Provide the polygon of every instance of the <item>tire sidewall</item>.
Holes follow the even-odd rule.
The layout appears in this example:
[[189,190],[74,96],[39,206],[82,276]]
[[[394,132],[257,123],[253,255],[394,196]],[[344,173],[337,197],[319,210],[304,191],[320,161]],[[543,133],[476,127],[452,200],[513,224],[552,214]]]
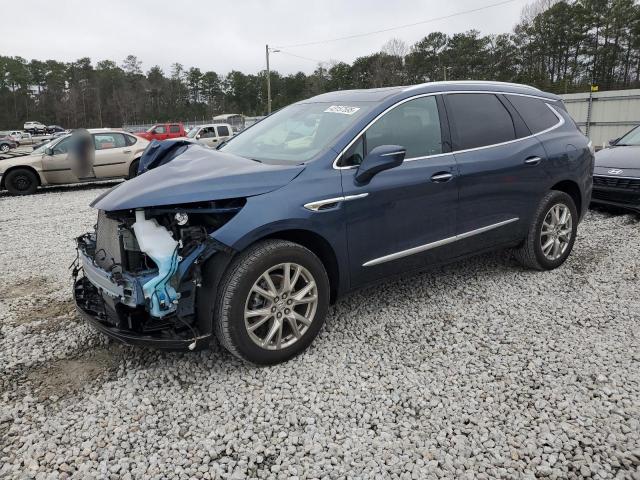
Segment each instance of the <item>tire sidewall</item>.
[[[227,311],[228,318],[224,319],[228,322],[232,342],[244,358],[256,364],[274,364],[288,359],[305,350],[312,342],[319,332],[324,322],[329,304],[329,284],[327,275],[323,265],[315,255],[303,247],[291,246],[282,248],[277,251],[254,262],[242,273],[234,292],[230,297],[223,296],[224,301],[230,302],[227,308],[217,309],[219,315]],[[267,350],[256,345],[250,337],[245,327],[244,312],[245,304],[250,291],[256,280],[266,271],[273,266],[287,262],[300,264],[310,272],[316,282],[318,295],[318,303],[314,318],[311,325],[302,338],[288,347],[278,350]]]
[[[11,194],[16,195],[25,195],[32,194],[36,191],[38,184],[38,180],[36,175],[31,171],[24,169],[18,169],[9,172],[6,177],[5,182],[5,187]],[[26,190],[22,190],[15,188],[13,184],[16,178],[23,175],[29,177],[31,183],[30,187]]]
[[130,179],[134,178],[138,175],[139,159],[134,159],[131,163],[129,167],[129,174],[128,179]]
[[[571,253],[576,239],[578,222],[578,218],[577,209],[573,200],[568,194],[559,191],[555,191],[550,195],[546,196],[540,210],[540,214],[536,220],[533,239],[534,245],[534,252],[537,260],[544,269],[549,270],[556,268],[564,263]],[[563,255],[556,260],[550,260],[544,255],[540,239],[542,225],[550,209],[557,204],[565,204],[569,209],[572,216],[572,232],[569,244]]]

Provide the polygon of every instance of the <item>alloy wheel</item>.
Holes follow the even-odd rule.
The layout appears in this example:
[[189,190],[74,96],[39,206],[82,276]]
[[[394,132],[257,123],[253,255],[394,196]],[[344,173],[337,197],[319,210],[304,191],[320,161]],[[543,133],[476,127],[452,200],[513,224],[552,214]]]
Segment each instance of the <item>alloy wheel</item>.
[[555,261],[562,257],[566,251],[571,241],[573,226],[573,221],[571,211],[567,205],[560,203],[552,206],[547,213],[543,221],[540,236],[540,243],[543,254],[548,260]]
[[244,317],[245,327],[250,338],[259,347],[270,350],[280,350],[292,345],[302,338],[314,320],[318,304],[318,292],[316,282],[311,273],[304,267],[295,263],[282,263],[270,268],[261,275],[254,283],[245,302]]

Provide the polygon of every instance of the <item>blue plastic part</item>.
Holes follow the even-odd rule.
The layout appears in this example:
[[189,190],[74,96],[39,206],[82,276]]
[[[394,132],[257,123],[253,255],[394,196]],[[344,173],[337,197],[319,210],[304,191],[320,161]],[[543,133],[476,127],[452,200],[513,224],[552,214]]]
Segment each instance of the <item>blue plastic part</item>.
[[150,303],[148,310],[151,316],[160,318],[175,311],[177,306],[178,295],[174,287],[169,284],[169,283],[176,272],[179,264],[177,251],[168,260],[161,262],[158,266],[158,274],[150,280],[143,284],[142,287],[145,297],[150,299]]

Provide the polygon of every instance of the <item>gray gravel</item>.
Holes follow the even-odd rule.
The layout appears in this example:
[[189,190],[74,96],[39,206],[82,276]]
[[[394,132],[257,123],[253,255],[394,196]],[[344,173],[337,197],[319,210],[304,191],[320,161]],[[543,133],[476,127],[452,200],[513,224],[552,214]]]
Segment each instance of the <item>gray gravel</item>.
[[347,297],[332,308],[325,328],[310,350],[287,364],[266,368],[251,367],[220,350],[186,354],[170,354],[112,344],[80,322],[71,305],[69,267],[74,255],[72,238],[92,227],[96,213],[86,206],[105,186],[58,188],[23,199],[0,195],[0,472],[2,478],[455,478],[640,478],[640,224],[637,216],[592,212],[581,225],[575,251],[565,266],[548,274],[521,270],[506,253],[492,254],[372,288]]

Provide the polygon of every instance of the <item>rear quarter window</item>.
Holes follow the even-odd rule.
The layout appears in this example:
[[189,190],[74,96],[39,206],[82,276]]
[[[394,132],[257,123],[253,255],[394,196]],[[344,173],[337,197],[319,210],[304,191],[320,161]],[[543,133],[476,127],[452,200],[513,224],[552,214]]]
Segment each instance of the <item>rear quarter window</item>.
[[464,150],[498,144],[516,139],[516,133],[514,123],[510,113],[494,93],[462,93],[460,94],[449,94],[445,96],[447,109],[452,127],[454,150]]
[[532,134],[538,133],[552,127],[558,123],[558,119],[555,115],[543,100],[537,98],[515,95],[507,95],[507,98],[518,112],[525,122]]

